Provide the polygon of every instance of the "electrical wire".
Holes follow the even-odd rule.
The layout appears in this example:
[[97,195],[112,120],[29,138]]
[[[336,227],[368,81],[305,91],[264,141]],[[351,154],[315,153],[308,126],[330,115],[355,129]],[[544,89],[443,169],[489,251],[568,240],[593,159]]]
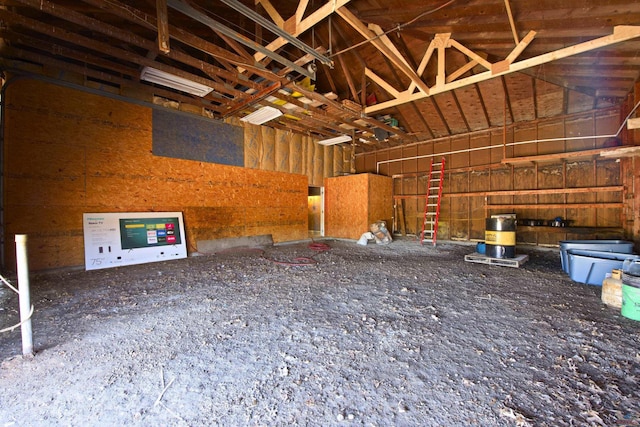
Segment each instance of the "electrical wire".
[[331,58],[347,52],[358,47],[387,35],[392,32],[399,31],[408,26],[427,15],[434,13],[448,6],[457,0],[450,0],[433,9],[423,12],[414,18],[402,24],[399,24],[395,27],[371,38],[363,41],[344,49],[330,55],[327,57]]

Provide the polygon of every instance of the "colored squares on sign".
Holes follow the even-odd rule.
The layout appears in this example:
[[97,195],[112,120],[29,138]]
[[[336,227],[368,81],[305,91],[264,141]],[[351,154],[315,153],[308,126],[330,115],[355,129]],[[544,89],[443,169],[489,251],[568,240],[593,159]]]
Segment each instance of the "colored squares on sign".
[[147,243],[150,244],[156,244],[158,241],[157,234],[155,230],[148,230],[147,233]]

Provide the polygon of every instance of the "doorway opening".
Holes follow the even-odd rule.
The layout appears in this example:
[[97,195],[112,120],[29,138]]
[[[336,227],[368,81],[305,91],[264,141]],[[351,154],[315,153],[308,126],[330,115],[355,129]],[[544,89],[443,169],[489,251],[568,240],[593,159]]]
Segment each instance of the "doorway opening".
[[308,228],[310,238],[324,236],[324,187],[309,187],[308,196]]

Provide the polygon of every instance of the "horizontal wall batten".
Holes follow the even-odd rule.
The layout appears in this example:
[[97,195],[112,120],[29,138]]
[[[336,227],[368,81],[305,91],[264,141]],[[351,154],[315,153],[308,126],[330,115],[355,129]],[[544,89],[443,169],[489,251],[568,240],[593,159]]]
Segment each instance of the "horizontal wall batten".
[[[624,186],[607,186],[603,187],[591,187],[573,188],[551,189],[514,190],[492,191],[471,192],[457,193],[446,193],[441,196],[444,198],[467,197],[480,197],[501,196],[524,195],[536,195],[559,194],[574,194],[598,192],[619,192],[624,190]],[[406,199],[426,198],[424,194],[420,195],[397,195],[393,198],[399,200]]]
[[504,164],[529,163],[536,162],[551,161],[561,159],[584,159],[601,156],[610,151],[615,151],[621,147],[612,147],[610,148],[603,148],[599,149],[557,153],[532,156],[506,158],[501,161]]
[[488,209],[566,209],[589,208],[620,208],[625,205],[622,203],[571,203],[569,204],[494,204],[496,205],[489,204],[485,206]]

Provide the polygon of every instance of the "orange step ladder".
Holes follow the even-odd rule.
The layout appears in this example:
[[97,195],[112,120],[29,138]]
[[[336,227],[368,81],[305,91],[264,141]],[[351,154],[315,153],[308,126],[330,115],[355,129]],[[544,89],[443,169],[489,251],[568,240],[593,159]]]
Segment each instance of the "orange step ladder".
[[426,199],[425,204],[423,220],[422,231],[420,235],[420,241],[422,245],[426,242],[431,242],[435,247],[437,238],[438,224],[443,187],[445,164],[445,159],[443,156],[441,160],[438,164],[432,159],[428,175]]

